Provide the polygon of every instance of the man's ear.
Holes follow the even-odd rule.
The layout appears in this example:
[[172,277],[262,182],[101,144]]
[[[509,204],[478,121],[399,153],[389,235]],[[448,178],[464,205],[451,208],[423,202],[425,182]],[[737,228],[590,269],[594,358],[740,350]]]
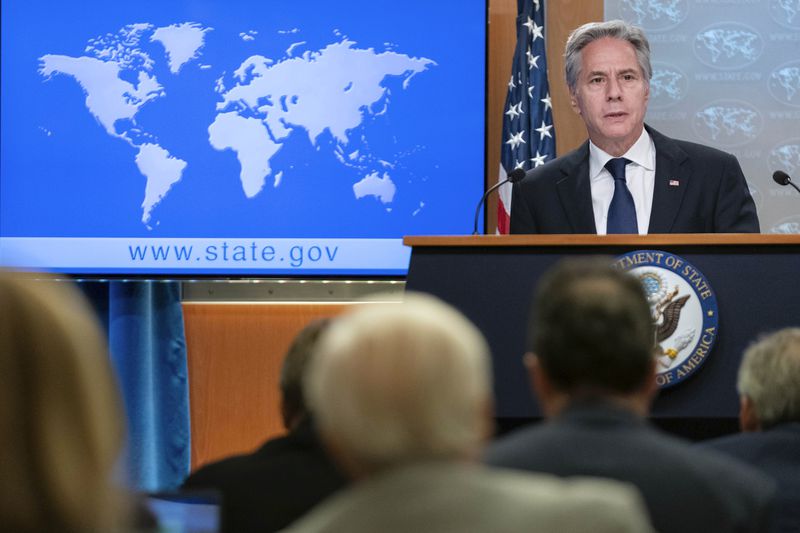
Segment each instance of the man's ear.
[[550,416],[556,412],[555,404],[558,394],[550,380],[545,369],[542,367],[538,357],[533,352],[529,352],[524,355],[523,362],[528,372],[529,382],[532,389],[539,401],[543,414]]
[[761,430],[761,423],[756,412],[755,407],[752,401],[748,396],[742,395],[740,398],[740,406],[739,419],[741,432],[756,432]]
[[545,383],[539,383],[542,379],[541,370],[537,356],[531,352],[526,352],[523,357],[523,362],[528,374],[529,384],[534,391],[537,391],[544,387],[548,386],[545,379]]
[[652,403],[659,391],[657,380],[658,369],[657,368],[658,363],[656,358],[652,356],[650,364],[650,369],[646,380],[643,386],[643,395],[647,402],[647,407],[648,411]]
[[576,92],[572,90],[569,91],[570,97],[570,104],[573,110],[576,114],[581,115],[581,112],[577,97]]

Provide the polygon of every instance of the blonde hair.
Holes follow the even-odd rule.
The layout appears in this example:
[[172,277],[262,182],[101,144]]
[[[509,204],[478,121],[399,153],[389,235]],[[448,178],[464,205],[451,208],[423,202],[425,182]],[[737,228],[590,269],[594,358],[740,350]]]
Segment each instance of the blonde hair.
[[487,344],[475,326],[452,307],[430,296],[407,294],[403,303],[366,304],[336,320],[324,334],[308,372],[306,390],[311,408],[323,433],[329,435],[365,470],[378,470],[407,462],[430,459],[449,459],[471,456],[480,448],[486,435],[491,386]]
[[115,527],[122,512],[122,498],[110,485],[110,475],[120,452],[124,435],[122,410],[111,368],[105,339],[86,302],[71,284],[50,279],[30,279],[23,275],[0,271],[0,436],[0,456],[3,462],[0,478],[0,522],[10,531],[106,531]]

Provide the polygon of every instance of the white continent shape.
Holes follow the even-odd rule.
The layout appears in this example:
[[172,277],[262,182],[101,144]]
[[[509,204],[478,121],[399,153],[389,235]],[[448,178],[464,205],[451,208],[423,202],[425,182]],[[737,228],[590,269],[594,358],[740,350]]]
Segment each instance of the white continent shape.
[[183,65],[199,56],[199,52],[205,43],[205,33],[213,30],[213,28],[204,28],[198,23],[182,23],[159,28],[154,31],[150,39],[153,42],[160,42],[165,48],[170,69],[173,74],[177,74]]
[[152,210],[164,197],[172,186],[180,180],[187,165],[185,161],[171,156],[168,151],[156,144],[147,143],[140,146],[135,161],[139,170],[147,179],[142,207],[143,211],[142,221],[145,225],[150,222]]
[[134,118],[144,104],[165,94],[163,89],[154,76],[142,71],[138,72],[138,82],[136,86],[120,78],[120,65],[112,61],[104,61],[90,57],[74,57],[48,54],[40,58],[41,64],[39,71],[42,76],[48,78],[55,74],[69,75],[77,81],[86,94],[85,104],[89,111],[100,123],[110,136],[125,138],[124,133],[116,133],[115,124],[120,119],[129,119],[135,123]]
[[360,181],[353,185],[353,190],[356,198],[360,199],[367,196],[373,196],[385,204],[391,203],[396,192],[396,187],[388,174],[384,172],[382,178],[377,172],[373,172],[365,177]]
[[209,141],[212,147],[218,150],[232,149],[236,154],[241,167],[240,178],[244,193],[248,198],[252,198],[262,190],[266,177],[271,173],[270,160],[280,149],[282,145],[272,141],[265,126],[261,120],[254,118],[246,118],[232,112],[218,114],[214,122],[208,127]]

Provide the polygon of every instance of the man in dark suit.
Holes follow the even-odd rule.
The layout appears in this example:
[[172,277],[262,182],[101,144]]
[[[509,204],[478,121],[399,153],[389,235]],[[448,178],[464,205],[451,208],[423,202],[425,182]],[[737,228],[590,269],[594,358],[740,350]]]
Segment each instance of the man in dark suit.
[[668,138],[644,124],[652,73],[649,44],[641,29],[618,20],[599,23],[589,23],[575,30],[568,39],[565,54],[566,77],[573,109],[583,118],[590,139],[578,149],[542,166],[533,169],[513,187],[510,233],[581,233],[612,234],[760,232],[756,209],[740,166],[734,156],[706,146]]
[[612,261],[596,258],[563,262],[542,279],[529,326],[530,351],[524,359],[547,422],[517,431],[493,444],[487,456],[488,464],[570,477],[578,475],[605,477],[630,482],[642,492],[655,529],[664,533],[766,531],[775,487],[767,477],[744,464],[712,452],[704,452],[649,425],[645,419],[657,388],[653,325],[648,301],[638,280],[609,266]]
[[740,422],[743,433],[703,442],[701,447],[720,451],[752,465],[764,472],[777,482],[778,487],[773,532],[800,532],[800,328],[788,328],[766,336],[746,350],[739,372],[737,386],[740,397]]
[[310,324],[296,337],[288,351],[282,367],[280,379],[282,417],[289,434],[268,441],[260,448],[251,454],[232,457],[204,466],[189,476],[181,488],[189,490],[216,489],[222,495],[222,531],[228,533],[270,532],[283,529],[325,498],[345,485],[345,479],[323,449],[306,406],[303,393],[303,378],[321,333],[327,326],[327,321],[318,321]]

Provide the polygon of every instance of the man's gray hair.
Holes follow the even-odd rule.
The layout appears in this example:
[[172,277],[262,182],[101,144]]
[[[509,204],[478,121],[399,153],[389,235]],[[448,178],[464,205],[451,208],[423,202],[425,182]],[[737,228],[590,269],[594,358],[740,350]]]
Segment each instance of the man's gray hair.
[[800,328],[787,328],[763,337],[747,349],[739,369],[737,388],[740,395],[750,398],[763,429],[765,429],[780,423],[792,421],[800,421]]
[[644,31],[638,27],[621,20],[611,20],[611,21],[587,23],[574,30],[568,38],[565,49],[565,70],[566,82],[570,91],[574,92],[580,75],[582,50],[591,43],[597,40],[608,37],[629,42],[634,48],[640,68],[645,79],[648,83],[652,76],[652,68],[650,60],[650,46]]
[[314,360],[308,370],[306,392],[320,430],[363,467],[374,470],[426,459],[451,459],[471,454],[479,450],[485,437],[491,387],[488,347],[480,332],[459,312],[434,297],[407,293],[403,303],[370,303],[357,306],[354,311],[335,320],[322,337]]

